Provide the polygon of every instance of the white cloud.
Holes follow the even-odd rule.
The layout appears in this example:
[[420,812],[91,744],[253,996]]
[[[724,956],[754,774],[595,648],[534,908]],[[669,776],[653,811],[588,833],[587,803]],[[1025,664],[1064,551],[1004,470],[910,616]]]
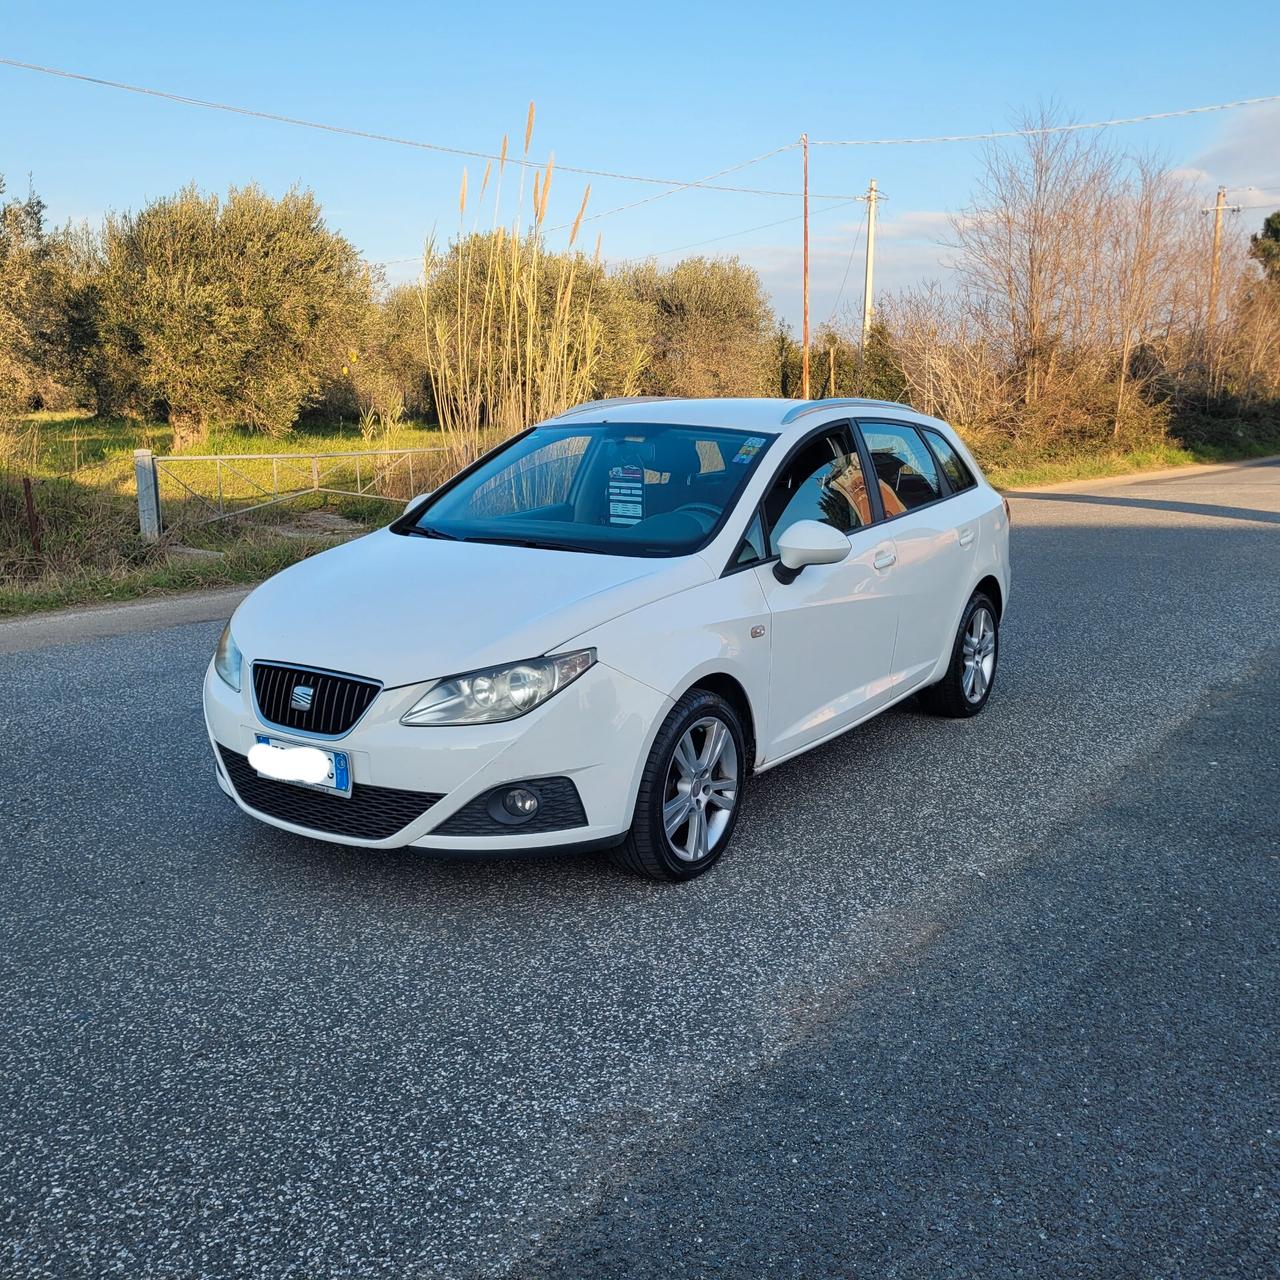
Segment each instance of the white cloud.
[[1256,107],[1242,109],[1229,117],[1218,138],[1195,158],[1194,164],[1217,182],[1231,186],[1280,179],[1280,102]]
[[[877,299],[930,278],[946,277],[952,262],[950,214],[936,210],[914,210],[878,218],[874,286]],[[863,292],[865,255],[865,224],[854,220],[810,237],[811,322],[816,326],[834,316],[838,321],[860,323]],[[738,250],[738,256],[758,270],[779,314],[798,330],[802,311],[802,251],[797,234],[795,245],[759,245]]]
[[1239,110],[1228,118],[1215,141],[1194,158],[1194,167],[1182,171],[1202,182],[1207,198],[1218,185],[1227,186],[1229,201],[1242,206],[1263,206],[1272,205],[1280,207],[1280,103]]

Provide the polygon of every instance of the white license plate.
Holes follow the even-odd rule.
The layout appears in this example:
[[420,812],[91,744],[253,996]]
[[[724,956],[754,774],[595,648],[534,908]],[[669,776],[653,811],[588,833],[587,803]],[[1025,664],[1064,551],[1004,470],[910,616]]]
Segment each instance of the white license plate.
[[350,798],[352,789],[349,753],[338,751],[330,751],[310,743],[302,743],[274,738],[260,734],[255,734],[256,743],[286,749],[304,746],[320,752],[328,761],[328,773],[321,781],[313,783],[278,777],[257,770],[259,777],[270,777],[274,780],[287,782],[291,785]]

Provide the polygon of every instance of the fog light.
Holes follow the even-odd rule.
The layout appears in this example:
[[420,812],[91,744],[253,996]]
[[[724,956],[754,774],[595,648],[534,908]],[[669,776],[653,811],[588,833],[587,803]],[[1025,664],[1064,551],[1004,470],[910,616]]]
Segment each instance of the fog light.
[[517,819],[526,819],[532,817],[538,810],[540,803],[538,796],[530,789],[522,787],[515,787],[505,792],[502,798],[502,806],[510,816]]

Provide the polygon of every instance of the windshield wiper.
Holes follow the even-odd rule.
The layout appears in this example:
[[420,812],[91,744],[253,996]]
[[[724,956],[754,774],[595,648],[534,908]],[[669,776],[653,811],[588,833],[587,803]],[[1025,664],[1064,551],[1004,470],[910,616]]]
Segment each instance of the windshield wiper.
[[429,526],[415,525],[406,530],[409,535],[429,538],[455,541],[462,540],[457,536]]
[[471,542],[485,543],[499,545],[516,546],[535,549],[543,549],[563,551],[584,551],[582,547],[572,544],[545,540],[534,538],[491,536],[474,536],[464,540]]

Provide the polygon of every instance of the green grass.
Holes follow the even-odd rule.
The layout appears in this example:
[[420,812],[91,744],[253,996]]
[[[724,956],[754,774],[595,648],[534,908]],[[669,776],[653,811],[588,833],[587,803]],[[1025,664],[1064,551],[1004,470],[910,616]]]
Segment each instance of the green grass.
[[1232,447],[1202,445],[1190,448],[1170,443],[1128,451],[1025,463],[996,463],[985,468],[988,479],[997,489],[1008,490],[1081,480],[1087,480],[1190,465],[1236,461],[1280,453],[1280,439],[1250,443]]
[[[18,425],[36,427],[40,441],[35,460],[41,474],[58,475],[104,464],[126,466],[132,476],[133,450],[147,447],[158,455],[174,455],[172,429],[165,424],[118,418],[99,418],[71,411],[38,413],[22,419]],[[428,448],[440,441],[437,427],[409,420],[389,432],[364,441],[355,422],[303,425],[285,437],[274,437],[240,427],[213,427],[203,441],[178,448],[175,455],[332,452],[381,448]]]
[[335,544],[329,539],[276,538],[269,541],[242,542],[217,559],[169,560],[121,570],[86,569],[75,573],[45,575],[35,581],[0,585],[0,618],[13,617],[73,606],[123,601],[180,592],[256,584],[298,561]]
[[[0,617],[170,593],[255,583],[333,543],[333,539],[285,534],[280,528],[307,511],[325,507],[364,527],[377,527],[392,518],[402,500],[444,478],[400,475],[385,489],[389,498],[310,495],[254,514],[212,524],[197,523],[208,511],[169,480],[161,488],[167,518],[184,544],[220,552],[218,558],[175,558],[166,547],[143,544],[137,534],[133,450],[144,446],[159,455],[172,454],[172,432],[163,424],[89,417],[74,413],[42,413],[20,422],[18,433],[0,460]],[[1009,489],[1280,453],[1280,440],[1241,434],[1239,441],[1223,446],[1162,443],[1140,449],[1049,460],[1002,458],[985,465],[993,485]],[[188,454],[266,454],[430,447],[441,439],[435,427],[411,422],[366,442],[354,423],[305,426],[280,439],[237,428],[212,429],[205,440],[184,450]],[[255,486],[270,484],[270,462],[237,464],[240,477],[224,475],[224,496],[246,502],[254,500]],[[36,557],[26,530],[19,478],[33,478],[44,543],[42,557]],[[182,477],[212,497],[215,481],[212,465],[192,463]],[[335,470],[335,484],[355,481],[354,468]]]
[[[383,448],[431,448],[440,442],[436,428],[411,422],[366,441],[354,423],[306,426],[280,439],[236,428],[212,429],[205,440],[173,454],[171,430],[162,424],[89,417],[76,413],[41,413],[22,420],[1,440],[0,465],[0,617],[87,603],[257,582],[334,541],[284,532],[281,528],[322,507],[369,529],[391,520],[404,500],[443,477],[422,474],[423,458],[414,477],[398,472],[381,488],[387,497],[306,496],[244,516],[209,524],[199,523],[211,512],[168,476],[160,478],[167,536],[160,546],[144,544],[138,535],[133,451],[144,446],[159,455],[363,452]],[[272,462],[238,464],[223,473],[223,497],[246,504],[263,498],[259,487],[272,487]],[[182,480],[213,499],[218,481],[214,464],[192,463],[179,469]],[[32,478],[43,546],[38,557],[27,532],[21,478]],[[172,541],[221,553],[218,558],[198,559],[170,556],[167,544]],[[343,462],[328,475],[334,487],[354,487],[356,467]],[[288,465],[281,464],[281,487],[288,487]]]

